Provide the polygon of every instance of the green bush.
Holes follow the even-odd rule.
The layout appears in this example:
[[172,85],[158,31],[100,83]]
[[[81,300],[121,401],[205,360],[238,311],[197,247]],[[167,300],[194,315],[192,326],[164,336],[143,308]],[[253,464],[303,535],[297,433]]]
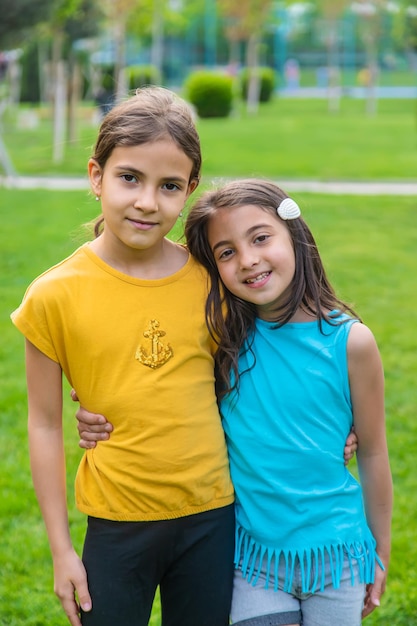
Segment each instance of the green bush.
[[[260,102],[268,102],[271,98],[275,88],[276,82],[276,73],[271,67],[257,67],[255,70],[260,80],[260,91],[259,98]],[[240,75],[241,95],[243,99],[247,98],[249,79],[249,68],[244,68]]]
[[39,66],[39,55],[38,44],[35,42],[29,41],[22,54],[20,61],[22,74],[21,75],[21,89],[20,98],[22,102],[39,103],[40,99]]
[[162,79],[159,71],[157,67],[150,65],[134,65],[126,68],[128,87],[130,91],[146,85],[160,85]]
[[217,117],[227,117],[232,109],[233,99],[233,78],[229,76],[203,71],[199,71],[190,75],[185,84],[185,90],[186,96],[196,109],[198,116],[202,118]]
[[105,92],[112,93],[115,91],[115,82],[114,78],[115,68],[113,64],[109,64],[101,66],[101,73],[100,86]]

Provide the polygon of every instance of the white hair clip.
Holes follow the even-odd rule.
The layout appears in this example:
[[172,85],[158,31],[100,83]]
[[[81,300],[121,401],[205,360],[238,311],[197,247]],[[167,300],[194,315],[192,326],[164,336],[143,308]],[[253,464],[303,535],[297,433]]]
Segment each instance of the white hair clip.
[[293,199],[289,198],[285,198],[280,204],[277,209],[277,213],[281,219],[286,220],[296,219],[296,218],[300,217],[301,213],[300,209],[298,205]]

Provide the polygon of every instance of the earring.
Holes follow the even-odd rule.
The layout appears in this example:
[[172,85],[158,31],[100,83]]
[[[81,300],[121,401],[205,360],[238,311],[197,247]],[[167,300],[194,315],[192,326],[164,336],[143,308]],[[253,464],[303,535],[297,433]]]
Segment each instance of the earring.
[[100,196],[96,195],[95,199],[96,201],[100,201]]
[[179,213],[179,217],[183,217],[183,212],[182,211]]

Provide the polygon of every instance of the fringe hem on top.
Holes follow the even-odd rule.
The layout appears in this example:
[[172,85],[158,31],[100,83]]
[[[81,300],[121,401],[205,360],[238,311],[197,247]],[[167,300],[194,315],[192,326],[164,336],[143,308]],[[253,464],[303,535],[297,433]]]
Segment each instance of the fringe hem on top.
[[[333,586],[337,589],[340,585],[341,576],[345,559],[349,561],[352,585],[354,581],[354,565],[358,566],[360,582],[365,584],[374,582],[375,568],[375,561],[384,569],[375,549],[376,542],[370,535],[370,540],[359,542],[331,543],[304,549],[283,549],[267,547],[256,541],[238,524],[236,529],[235,566],[240,568],[244,577],[253,585],[257,584],[261,571],[265,570],[265,589],[272,583],[274,590],[278,591],[278,570],[280,559],[284,559],[285,571],[284,592],[291,592],[295,565],[299,564],[301,573],[302,593],[311,593],[324,590],[326,569],[326,564],[329,563]],[[311,581],[311,574],[314,566],[314,577]]]

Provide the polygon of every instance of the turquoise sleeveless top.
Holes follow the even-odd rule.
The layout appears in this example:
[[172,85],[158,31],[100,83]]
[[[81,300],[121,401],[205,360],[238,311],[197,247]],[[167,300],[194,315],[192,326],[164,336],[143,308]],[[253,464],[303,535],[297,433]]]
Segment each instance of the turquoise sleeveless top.
[[373,582],[376,556],[374,539],[366,521],[361,486],[345,466],[343,456],[345,442],[353,422],[348,376],[347,341],[350,328],[357,320],[339,316],[336,325],[323,322],[321,332],[318,322],[288,323],[281,327],[258,319],[251,350],[241,355],[239,361],[240,382],[238,392],[232,392],[222,401],[221,409],[228,447],[231,473],[236,495],[236,544],[235,563],[249,581],[255,583],[262,563],[266,563],[267,583],[277,588],[275,572],[280,558],[285,560],[287,574],[284,589],[291,588],[294,563],[300,562],[304,584],[303,593],[310,593],[323,588],[323,581],[315,580],[309,584],[311,568],[329,558],[334,586],[338,588],[344,560],[349,559],[353,578],[353,561],[358,562],[361,582]]

